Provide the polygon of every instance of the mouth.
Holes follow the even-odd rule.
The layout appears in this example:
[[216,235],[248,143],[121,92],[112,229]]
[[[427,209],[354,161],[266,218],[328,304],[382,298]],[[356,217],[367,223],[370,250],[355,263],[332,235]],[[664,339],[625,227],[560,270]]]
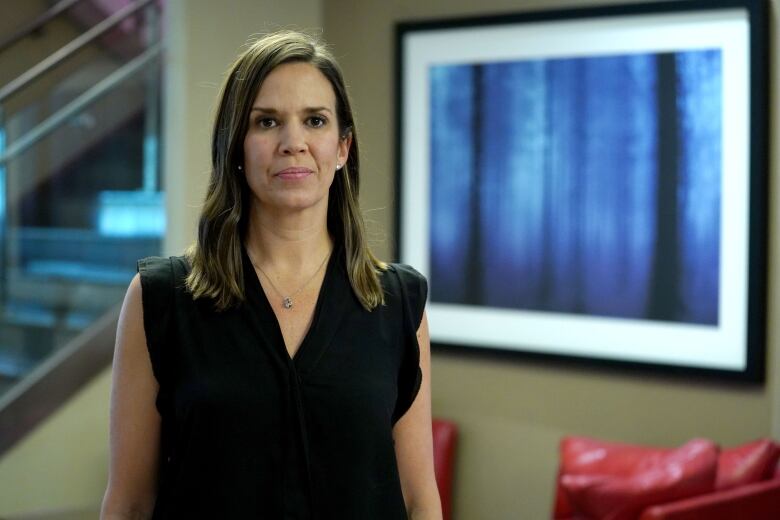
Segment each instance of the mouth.
[[303,167],[289,167],[275,173],[274,176],[284,179],[299,179],[304,178],[312,174],[313,170]]

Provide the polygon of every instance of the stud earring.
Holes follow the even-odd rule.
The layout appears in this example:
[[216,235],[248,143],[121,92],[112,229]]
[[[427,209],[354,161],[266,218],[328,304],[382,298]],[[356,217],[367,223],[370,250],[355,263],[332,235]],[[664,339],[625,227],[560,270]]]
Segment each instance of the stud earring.
[[240,165],[237,167],[238,171],[243,171],[243,166]]
[[342,167],[342,165],[341,164],[337,164],[336,166],[336,170],[340,170]]

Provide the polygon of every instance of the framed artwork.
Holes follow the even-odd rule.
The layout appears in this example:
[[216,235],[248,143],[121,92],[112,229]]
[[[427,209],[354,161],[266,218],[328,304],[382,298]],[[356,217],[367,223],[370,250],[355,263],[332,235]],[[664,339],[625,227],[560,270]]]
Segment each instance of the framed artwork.
[[434,347],[565,359],[759,382],[764,378],[768,116],[767,5],[762,1],[681,1],[533,12],[477,18],[401,23],[396,30],[398,259],[419,269],[429,280],[428,318]]

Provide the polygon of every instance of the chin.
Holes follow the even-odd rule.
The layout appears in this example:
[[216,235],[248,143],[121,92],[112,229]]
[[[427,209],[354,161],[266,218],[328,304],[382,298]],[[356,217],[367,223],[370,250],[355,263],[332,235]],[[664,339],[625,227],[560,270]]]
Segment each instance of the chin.
[[323,200],[322,198],[302,195],[293,196],[281,197],[268,203],[280,209],[284,209],[294,211],[302,211],[316,206],[323,203],[327,206],[327,197]]

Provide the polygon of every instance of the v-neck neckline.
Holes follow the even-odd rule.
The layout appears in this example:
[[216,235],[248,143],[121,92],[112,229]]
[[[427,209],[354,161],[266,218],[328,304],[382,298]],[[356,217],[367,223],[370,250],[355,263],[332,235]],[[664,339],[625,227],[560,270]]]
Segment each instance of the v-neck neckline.
[[[324,302],[329,296],[333,287],[339,257],[343,255],[343,249],[335,244],[327,263],[323,280],[318,293],[310,324],[294,354],[291,356],[284,339],[279,321],[247,252],[246,248],[242,243],[242,255],[243,259],[246,297],[257,305],[257,310],[254,314],[266,323],[272,325],[274,338],[270,338],[281,355],[283,355],[286,361],[296,366],[303,365],[307,358],[307,352],[317,346],[310,346],[319,327],[323,310]],[[315,363],[319,358],[321,354],[315,356]]]

